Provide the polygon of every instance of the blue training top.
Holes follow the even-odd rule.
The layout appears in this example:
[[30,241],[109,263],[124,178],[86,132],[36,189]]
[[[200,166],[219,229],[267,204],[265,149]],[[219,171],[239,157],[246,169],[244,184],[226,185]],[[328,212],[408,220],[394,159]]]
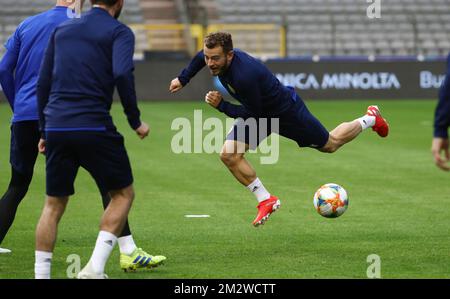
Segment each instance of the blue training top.
[[36,95],[36,87],[39,71],[44,53],[47,46],[50,35],[57,26],[68,19],[67,11],[67,7],[59,6],[37,15],[25,19],[17,28],[15,32],[8,40],[5,45],[7,51],[2,61],[0,80],[5,94],[13,110],[13,122],[32,120],[38,120],[37,102]]
[[439,93],[439,101],[435,111],[434,130],[434,137],[448,138],[448,128],[450,125],[450,52],[447,59],[447,72],[444,81],[441,86]]
[[[234,105],[223,100],[218,107],[219,111],[223,112],[230,117],[234,118],[241,117],[245,118],[250,117],[273,117],[278,116],[291,109],[295,106],[295,102],[299,100],[293,88],[284,86],[263,63],[239,49],[234,49],[234,56],[227,70],[222,74],[218,76],[221,83],[234,98],[239,101],[242,105]],[[206,64],[203,51],[200,51],[193,59],[187,68],[183,70],[178,77],[184,87]]]
[[37,90],[41,131],[68,131],[105,130],[115,128],[109,112],[112,104],[114,88],[117,87],[130,126],[136,130],[141,124],[140,119],[140,112],[137,106],[133,72],[134,68],[133,56],[134,52],[134,35],[130,28],[118,21],[102,8],[93,8],[80,18],[72,19],[58,26],[50,38],[39,77]]

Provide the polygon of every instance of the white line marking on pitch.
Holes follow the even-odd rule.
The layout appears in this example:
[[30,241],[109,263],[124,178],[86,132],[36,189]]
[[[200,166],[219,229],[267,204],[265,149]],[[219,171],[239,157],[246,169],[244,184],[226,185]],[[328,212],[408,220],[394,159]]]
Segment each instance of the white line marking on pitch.
[[420,124],[424,126],[432,126],[433,125],[432,121],[421,121]]
[[211,216],[209,215],[186,215],[183,217],[190,218],[208,218]]

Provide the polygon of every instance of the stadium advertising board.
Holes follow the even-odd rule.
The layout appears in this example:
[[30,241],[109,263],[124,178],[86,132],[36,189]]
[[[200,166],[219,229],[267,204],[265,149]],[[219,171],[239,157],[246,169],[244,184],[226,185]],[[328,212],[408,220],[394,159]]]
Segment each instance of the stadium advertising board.
[[445,63],[439,62],[321,62],[323,63],[278,61],[267,63],[268,66],[283,84],[293,86],[304,99],[371,99],[375,98],[390,99],[433,99],[437,97],[439,87],[445,76]]
[[[343,62],[312,62],[289,60],[278,60],[265,63],[284,85],[294,86],[303,99],[371,99],[375,98],[382,99],[436,99],[439,87],[445,75],[445,62],[441,61],[423,62],[402,61],[396,62],[353,62],[349,61]],[[171,80],[187,65],[188,61],[150,61],[146,62],[137,62],[135,76],[139,100],[175,100],[179,101],[202,100],[206,92],[217,88],[206,69],[202,70],[190,83],[188,88],[183,89],[181,93],[173,94],[168,93],[168,86]],[[4,93],[0,91],[0,100],[5,101]]]
[[[265,63],[284,85],[294,86],[303,99],[371,99],[375,98],[384,99],[436,99],[440,85],[445,75],[445,61],[416,62],[410,61],[388,62],[354,62],[350,61],[340,62],[312,62],[289,60],[278,60]],[[206,92],[213,89],[218,89],[217,80],[213,80],[205,68],[190,82],[189,87],[174,95],[167,92],[167,84],[186,66],[188,62],[177,62],[169,63],[148,62],[137,65],[137,81],[138,91],[141,99],[160,100],[203,100]]]

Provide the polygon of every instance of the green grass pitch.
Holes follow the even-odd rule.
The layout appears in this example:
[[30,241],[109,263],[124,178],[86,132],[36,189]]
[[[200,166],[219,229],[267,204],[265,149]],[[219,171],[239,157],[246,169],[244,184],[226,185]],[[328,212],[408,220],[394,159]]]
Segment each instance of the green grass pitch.
[[[259,165],[260,153],[247,156],[268,190],[282,199],[282,207],[263,227],[255,229],[250,225],[256,214],[256,199],[237,182],[222,164],[217,154],[173,154],[170,145],[175,131],[171,131],[172,120],[178,117],[193,118],[193,109],[203,109],[203,117],[225,117],[202,102],[184,103],[140,103],[142,119],[151,125],[150,137],[142,142],[128,126],[119,103],[112,106],[115,123],[125,138],[135,177],[136,198],[130,216],[131,227],[138,245],[153,254],[162,254],[168,257],[166,264],[155,270],[124,274],[119,267],[119,253],[116,247],[107,265],[106,272],[111,278],[163,279],[168,278],[365,278],[369,263],[366,257],[375,253],[381,258],[381,278],[450,278],[449,230],[450,208],[450,176],[434,167],[430,152],[433,114],[436,101],[376,101],[391,124],[391,135],[384,140],[369,130],[334,154],[323,154],[311,149],[299,149],[294,142],[280,137],[280,160],[274,165]],[[71,253],[81,256],[82,267],[88,261],[96,239],[102,209],[100,197],[93,180],[83,169],[79,174],[75,185],[76,191],[60,224],[52,271],[52,278],[67,278],[67,258]],[[29,192],[19,208],[15,223],[1,246],[14,250],[11,255],[0,255],[0,278],[34,278],[34,230],[43,206],[45,185],[44,160],[40,155]],[[362,115],[370,101],[310,101],[306,104],[328,129]],[[342,217],[334,219],[320,217],[313,208],[312,197],[317,187],[329,182],[341,184],[349,193],[349,208]],[[3,121],[0,131],[0,194],[6,190],[9,179],[9,107],[0,104],[0,117]],[[187,219],[185,214],[210,214],[211,218]]]

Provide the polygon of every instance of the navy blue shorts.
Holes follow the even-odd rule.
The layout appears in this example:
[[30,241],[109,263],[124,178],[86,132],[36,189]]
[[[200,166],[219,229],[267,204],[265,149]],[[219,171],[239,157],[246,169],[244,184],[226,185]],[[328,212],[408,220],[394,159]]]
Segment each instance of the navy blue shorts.
[[[274,124],[272,119],[257,119],[253,120],[249,119],[237,119],[233,127],[228,134],[226,139],[238,141],[249,145],[250,149],[256,149],[260,143],[272,133],[276,133],[282,136],[290,139],[296,141],[300,147],[309,147],[319,149],[325,146],[329,138],[329,131],[321,124],[319,120],[312,115],[300,98],[298,98],[298,104],[292,109],[282,114],[278,118],[278,129]],[[257,130],[253,129],[256,122]]]
[[46,187],[47,195],[58,197],[68,196],[74,194],[74,183],[78,170],[80,166],[87,170],[95,180],[100,190],[105,190],[109,191],[122,189],[129,186],[133,183],[133,177],[128,155],[125,148],[123,136],[119,133],[115,131],[91,132],[80,132],[46,132]]
[[38,154],[38,143],[40,139],[39,125],[37,121],[22,121],[20,122],[12,123],[11,128],[10,158],[10,164],[15,170],[23,175],[30,177],[32,176],[35,164]]

